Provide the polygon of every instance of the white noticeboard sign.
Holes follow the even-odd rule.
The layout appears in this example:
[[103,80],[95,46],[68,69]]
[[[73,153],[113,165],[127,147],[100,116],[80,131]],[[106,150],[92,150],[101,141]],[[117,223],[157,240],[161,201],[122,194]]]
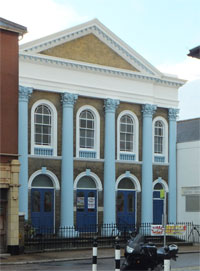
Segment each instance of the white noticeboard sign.
[[88,197],[88,209],[95,209],[95,197]]

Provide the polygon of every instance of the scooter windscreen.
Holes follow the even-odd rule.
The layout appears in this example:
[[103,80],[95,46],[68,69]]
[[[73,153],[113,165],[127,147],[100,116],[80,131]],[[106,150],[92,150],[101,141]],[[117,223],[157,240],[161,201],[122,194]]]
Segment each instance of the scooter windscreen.
[[126,252],[131,253],[134,251],[136,252],[136,250],[139,254],[140,249],[140,245],[142,242],[143,244],[145,240],[143,235],[139,234],[138,233],[135,237],[131,237],[131,239],[129,239],[126,247]]

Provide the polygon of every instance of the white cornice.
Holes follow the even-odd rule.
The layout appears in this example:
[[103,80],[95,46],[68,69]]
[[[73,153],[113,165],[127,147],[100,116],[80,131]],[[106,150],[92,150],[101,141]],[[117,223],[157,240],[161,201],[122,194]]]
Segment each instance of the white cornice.
[[147,81],[155,84],[164,85],[177,88],[181,87],[185,82],[184,80],[173,78],[171,80],[163,78],[157,76],[142,74],[138,72],[135,72],[127,70],[119,69],[112,67],[105,66],[87,63],[75,61],[74,60],[62,59],[38,54],[22,53],[22,51],[19,55],[19,59],[22,61],[27,61],[32,63],[43,64],[52,66],[53,65],[58,67],[62,69],[65,68],[73,70],[85,71],[88,72],[101,73],[114,76],[137,80]]

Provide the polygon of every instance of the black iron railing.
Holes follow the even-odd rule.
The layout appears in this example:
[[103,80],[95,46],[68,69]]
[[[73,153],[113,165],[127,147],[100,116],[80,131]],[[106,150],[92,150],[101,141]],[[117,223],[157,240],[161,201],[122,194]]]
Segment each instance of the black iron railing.
[[[130,237],[130,234],[133,233],[139,232],[145,236],[147,242],[151,242],[162,245],[163,243],[163,236],[158,234],[152,236],[152,224],[148,223],[141,224],[133,225],[119,224],[101,224],[93,225],[82,227],[71,227],[49,228],[25,228],[25,251],[33,251],[56,250],[60,250],[76,248],[91,248],[95,237],[98,241],[98,247],[114,247],[116,235],[118,237],[119,242],[123,247],[127,241]],[[181,243],[182,242],[200,242],[200,226],[192,223],[178,223],[176,224],[169,224],[185,229],[184,234],[176,235],[178,234],[167,235],[167,241],[172,243],[173,242]]]

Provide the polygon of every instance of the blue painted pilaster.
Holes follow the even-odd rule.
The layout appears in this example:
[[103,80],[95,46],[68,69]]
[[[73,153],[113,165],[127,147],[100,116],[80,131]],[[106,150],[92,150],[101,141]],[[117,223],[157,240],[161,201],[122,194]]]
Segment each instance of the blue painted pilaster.
[[142,142],[142,160],[143,164],[142,165],[142,207],[141,222],[144,223],[152,223],[153,221],[153,197],[152,184],[153,178],[152,157],[152,117],[157,107],[154,105],[148,104],[144,104],[142,107],[143,117],[143,121]]
[[33,89],[29,87],[19,86],[19,104],[18,119],[19,123],[18,130],[18,143],[19,159],[20,163],[19,184],[20,184],[19,191],[19,212],[23,212],[25,215],[25,219],[28,219],[28,102],[30,97],[33,90]]
[[169,162],[168,181],[169,188],[168,201],[168,222],[172,223],[176,223],[176,212],[177,204],[176,199],[177,201],[176,192],[177,194],[176,183],[176,121],[177,115],[179,111],[178,109],[170,108],[168,112],[169,122]]
[[107,224],[116,223],[116,216],[115,211],[116,207],[115,196],[115,179],[116,181],[115,172],[115,112],[119,102],[118,100],[117,100],[108,99],[104,101],[105,109],[105,135],[104,158],[104,217],[103,215],[104,220],[104,224]]
[[61,184],[61,227],[72,227],[74,224],[74,215],[73,206],[74,202],[73,197],[73,178],[74,180],[73,171],[73,116],[73,112],[74,104],[78,96],[73,94],[67,93],[62,94],[63,113],[62,134],[62,155]]

